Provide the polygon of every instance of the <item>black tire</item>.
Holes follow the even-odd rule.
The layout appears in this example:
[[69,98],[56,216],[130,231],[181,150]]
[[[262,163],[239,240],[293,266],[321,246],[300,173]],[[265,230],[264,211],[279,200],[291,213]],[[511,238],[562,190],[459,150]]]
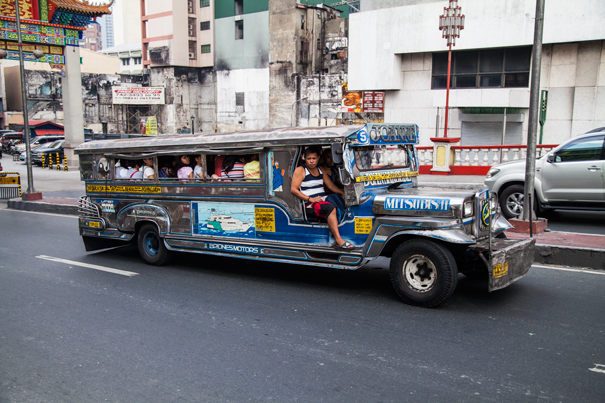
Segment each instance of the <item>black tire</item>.
[[524,185],[511,185],[501,192],[499,198],[499,202],[502,213],[506,219],[519,217],[523,213],[524,191]]
[[148,223],[143,225],[138,232],[138,248],[140,256],[147,264],[159,266],[165,264],[170,260],[172,253],[166,247],[163,240],[159,235],[156,225]]
[[391,258],[390,271],[391,283],[402,300],[408,304],[425,307],[436,307],[445,301],[453,292],[457,286],[458,271],[456,262],[451,252],[439,244],[429,240],[415,239],[404,242],[396,249]]

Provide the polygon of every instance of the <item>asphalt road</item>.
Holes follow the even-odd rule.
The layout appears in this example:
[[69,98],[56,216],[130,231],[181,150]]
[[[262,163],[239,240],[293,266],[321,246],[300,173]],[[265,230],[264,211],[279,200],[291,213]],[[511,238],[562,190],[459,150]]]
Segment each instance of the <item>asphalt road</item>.
[[[0,210],[0,402],[232,402],[255,401],[290,402],[509,402],[602,402],[605,395],[605,276],[603,272],[565,271],[534,267],[525,278],[504,290],[489,294],[482,282],[461,277],[455,294],[438,310],[410,307],[400,302],[391,288],[386,270],[364,269],[353,272],[215,258],[185,254],[178,255],[170,266],[161,268],[143,265],[132,246],[94,254],[86,254],[77,232],[77,218]],[[102,271],[100,267],[132,272],[130,276]],[[69,262],[46,260],[41,255],[64,259]],[[82,267],[81,262],[97,266]]]

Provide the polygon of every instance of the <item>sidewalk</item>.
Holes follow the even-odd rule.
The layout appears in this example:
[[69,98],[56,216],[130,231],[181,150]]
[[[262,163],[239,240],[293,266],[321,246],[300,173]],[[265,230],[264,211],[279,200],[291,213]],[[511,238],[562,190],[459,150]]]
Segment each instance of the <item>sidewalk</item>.
[[[539,263],[605,270],[605,235],[596,235],[565,232],[547,232],[535,235],[536,245],[535,262]],[[68,172],[44,169],[32,166],[35,190],[42,193],[43,199],[35,201],[24,201],[20,199],[0,200],[0,209],[5,202],[9,209],[72,215],[77,215],[77,201],[79,197],[85,194],[85,185],[80,179],[77,167],[70,168]],[[461,187],[470,189],[483,183],[484,176],[456,175],[449,176],[435,175],[420,175],[418,180],[420,185],[427,185],[441,187]],[[21,174],[22,192],[27,191],[27,173],[25,163],[9,161],[7,157],[2,158],[3,172],[18,172]],[[526,239],[529,234],[507,232],[507,236],[512,239]]]

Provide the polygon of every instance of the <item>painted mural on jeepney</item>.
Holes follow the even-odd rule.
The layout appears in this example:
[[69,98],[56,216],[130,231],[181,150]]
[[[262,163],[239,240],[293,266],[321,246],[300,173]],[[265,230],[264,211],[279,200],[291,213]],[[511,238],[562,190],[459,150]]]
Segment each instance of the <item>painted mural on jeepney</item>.
[[228,236],[243,238],[256,238],[255,224],[255,205],[245,204],[219,203],[201,202],[192,202],[193,229],[194,234],[201,235]]
[[285,171],[284,166],[288,165],[279,162],[275,156],[274,152],[269,152],[267,155],[268,177],[268,181],[269,185],[268,189],[271,196],[275,196],[275,192],[283,192],[284,182],[284,177]]

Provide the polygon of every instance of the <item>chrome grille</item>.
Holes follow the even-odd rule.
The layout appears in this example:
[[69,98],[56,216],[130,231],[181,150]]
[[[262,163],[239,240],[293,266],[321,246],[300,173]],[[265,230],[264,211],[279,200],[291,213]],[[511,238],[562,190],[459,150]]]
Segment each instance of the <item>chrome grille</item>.
[[88,196],[81,196],[78,201],[78,211],[80,215],[84,217],[99,218],[101,217],[101,211],[100,206],[92,202]]

